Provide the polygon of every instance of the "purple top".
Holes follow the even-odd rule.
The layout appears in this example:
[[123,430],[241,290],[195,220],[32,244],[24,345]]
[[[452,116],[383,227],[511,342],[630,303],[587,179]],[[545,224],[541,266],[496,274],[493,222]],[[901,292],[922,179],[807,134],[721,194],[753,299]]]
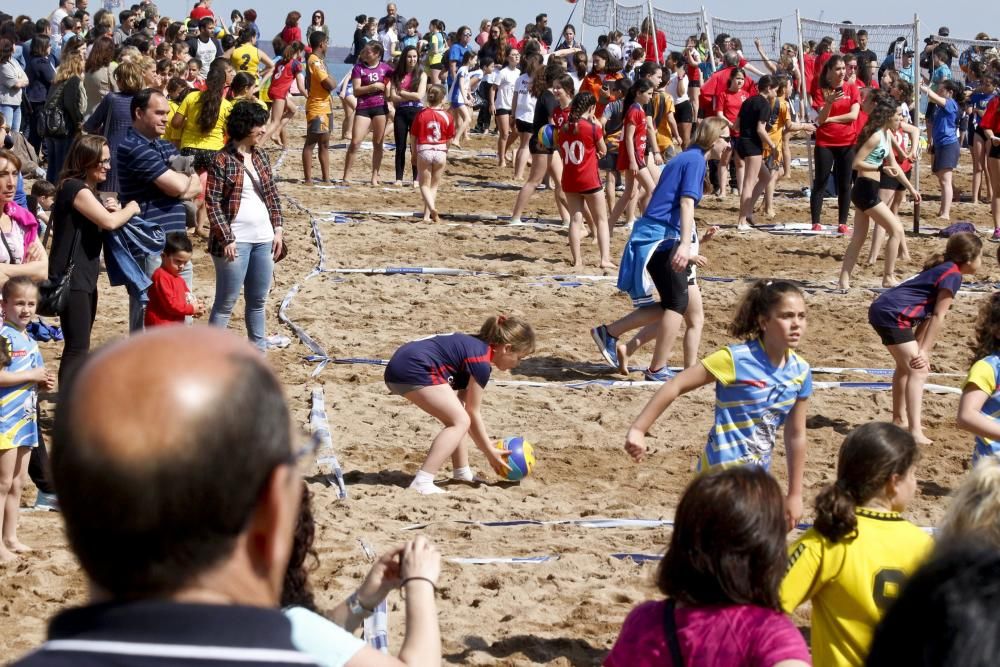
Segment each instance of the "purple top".
[[[682,657],[687,665],[703,667],[769,667],[783,660],[800,660],[811,665],[811,658],[804,638],[788,617],[776,611],[751,605],[680,607],[675,610],[678,641]],[[642,603],[630,612],[612,649],[603,664],[607,667],[667,667],[673,665],[664,630],[665,600]]]
[[[389,64],[380,62],[374,67],[369,67],[359,61],[354,67],[351,74],[351,79],[360,79],[360,85],[364,86],[379,82],[385,83],[389,78],[392,72],[392,68]],[[366,109],[375,108],[386,105],[386,100],[383,92],[378,92],[365,95],[357,95],[357,109]]]
[[933,315],[939,293],[943,289],[954,296],[962,285],[963,278],[960,269],[954,262],[946,261],[916,275],[881,294],[871,305],[869,311],[869,321],[873,326],[885,328],[911,328]]

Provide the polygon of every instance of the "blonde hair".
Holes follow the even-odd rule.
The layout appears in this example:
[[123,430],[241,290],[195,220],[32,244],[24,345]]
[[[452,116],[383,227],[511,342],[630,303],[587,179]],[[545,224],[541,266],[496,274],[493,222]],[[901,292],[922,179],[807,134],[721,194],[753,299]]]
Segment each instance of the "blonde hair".
[[52,83],[59,83],[75,76],[83,78],[85,63],[82,53],[75,52],[64,56],[57,69]]
[[145,80],[143,74],[144,68],[140,59],[129,59],[123,61],[115,70],[113,76],[117,85],[119,92],[133,95],[137,93],[145,87]]
[[530,325],[517,317],[501,315],[489,317],[482,325],[476,337],[490,345],[510,345],[513,351],[524,355],[531,354],[535,348],[535,333]]
[[937,542],[943,545],[964,537],[977,537],[987,541],[995,548],[1000,548],[1000,459],[988,457],[979,461],[954,494],[937,534]]
[[710,150],[716,141],[729,126],[728,121],[717,116],[712,116],[699,122],[694,135],[691,140],[692,145],[696,145],[704,151]]

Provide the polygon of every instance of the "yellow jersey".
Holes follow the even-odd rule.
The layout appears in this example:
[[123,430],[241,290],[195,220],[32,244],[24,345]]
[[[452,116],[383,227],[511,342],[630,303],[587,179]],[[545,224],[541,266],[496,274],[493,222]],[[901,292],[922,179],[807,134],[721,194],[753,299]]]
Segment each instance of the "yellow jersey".
[[808,599],[812,601],[812,638],[813,664],[818,667],[863,665],[875,627],[889,604],[896,598],[903,583],[926,558],[932,546],[931,536],[894,512],[856,508],[857,531],[835,543],[811,528],[789,547],[789,566],[780,591],[783,609],[789,614]]
[[[768,136],[775,145],[775,160],[779,160],[782,155],[782,140],[785,129],[791,121],[790,109],[788,101],[782,98],[776,98],[771,107],[771,113],[766,125]],[[765,158],[769,157],[770,151],[769,147],[765,145],[763,148],[763,155]]]
[[237,71],[249,73],[256,77],[258,76],[260,59],[258,47],[249,42],[234,49],[230,56],[230,60],[233,66]]
[[308,81],[308,93],[306,105],[307,120],[333,113],[330,97],[331,92],[322,86],[323,81],[329,79],[329,77],[324,61],[315,54],[310,54],[307,61]]
[[659,151],[664,152],[672,145],[673,135],[669,122],[669,114],[674,113],[676,108],[675,102],[670,94],[661,91],[653,94],[650,104],[652,111],[651,115],[656,129],[657,141],[657,147]]
[[177,111],[180,104],[172,100],[168,100],[169,110],[167,118],[167,124],[163,138],[177,146],[179,146],[183,130],[174,129],[171,125],[171,121],[174,115]]
[[203,91],[192,91],[183,100],[175,113],[181,114],[185,119],[181,137],[181,148],[190,148],[217,151],[222,149],[225,144],[224,128],[233,104],[224,98],[221,102],[219,116],[214,126],[210,131],[203,133],[198,126],[198,119],[201,111]]

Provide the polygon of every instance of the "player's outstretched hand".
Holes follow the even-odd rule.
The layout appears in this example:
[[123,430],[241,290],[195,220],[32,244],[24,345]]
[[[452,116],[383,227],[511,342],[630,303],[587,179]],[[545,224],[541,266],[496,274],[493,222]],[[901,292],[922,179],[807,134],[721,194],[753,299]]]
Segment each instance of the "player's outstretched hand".
[[644,459],[647,449],[645,443],[645,434],[638,432],[634,429],[630,429],[626,437],[625,450],[631,456],[636,463],[640,462]]

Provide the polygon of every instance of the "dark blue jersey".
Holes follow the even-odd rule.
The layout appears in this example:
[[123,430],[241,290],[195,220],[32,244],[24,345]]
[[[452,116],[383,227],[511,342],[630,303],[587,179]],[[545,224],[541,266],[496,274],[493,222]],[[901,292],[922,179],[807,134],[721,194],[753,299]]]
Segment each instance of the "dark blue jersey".
[[488,344],[473,336],[460,333],[452,333],[433,336],[404,344],[394,353],[387,366],[384,377],[386,382],[409,385],[428,386],[448,383],[455,391],[468,388],[471,377],[484,389],[490,379],[492,351]]
[[939,291],[944,290],[955,296],[962,284],[962,275],[957,265],[949,261],[937,265],[910,278],[881,294],[871,305],[869,311],[869,321],[873,326],[887,328],[912,328],[933,314]]

